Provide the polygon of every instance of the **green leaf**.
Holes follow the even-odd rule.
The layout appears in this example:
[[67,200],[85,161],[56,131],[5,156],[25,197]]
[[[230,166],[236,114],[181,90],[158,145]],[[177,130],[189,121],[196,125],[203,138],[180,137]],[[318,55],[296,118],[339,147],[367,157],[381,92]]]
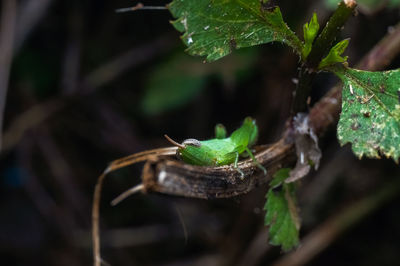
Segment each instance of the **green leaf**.
[[187,103],[196,97],[206,85],[206,81],[205,76],[192,70],[189,66],[193,66],[190,61],[190,59],[178,56],[159,65],[155,69],[149,76],[149,78],[145,85],[145,91],[140,104],[140,109],[144,114],[149,116],[156,115],[163,112],[175,109]]
[[219,61],[211,64],[204,64],[196,59],[183,53],[176,53],[170,58],[165,60],[160,64],[155,67],[153,71],[149,73],[148,78],[145,84],[145,91],[140,104],[140,109],[144,115],[150,116],[155,115],[178,108],[187,104],[198,96],[206,86],[208,81],[211,77],[215,77],[221,80],[227,87],[234,87],[236,83],[247,78],[250,74],[259,54],[258,49],[243,49],[238,52]]
[[371,72],[352,69],[339,65],[330,70],[340,77],[344,83],[342,95],[342,111],[338,126],[338,138],[341,145],[351,142],[354,153],[360,158],[364,156],[372,158],[380,158],[380,155],[393,158],[397,163],[400,155],[400,85],[400,69],[391,71],[377,72]]
[[179,31],[184,33],[182,37],[184,43],[188,46],[187,52],[192,55],[206,56],[206,61],[213,61],[227,55],[237,48],[248,47],[275,41],[285,43],[293,48],[300,55],[303,44],[299,39],[289,28],[283,20],[279,7],[268,7],[267,1],[252,0],[174,0],[168,7],[170,11],[176,20],[172,22],[173,26]]
[[317,35],[320,27],[318,21],[317,14],[313,12],[313,15],[309,23],[305,23],[303,27],[303,31],[305,43],[303,48],[302,51],[302,56],[303,60],[305,60],[311,51],[313,42]]
[[347,56],[343,57],[341,57],[341,56],[347,47],[349,43],[349,39],[345,39],[338,43],[333,47],[331,49],[327,56],[321,60],[321,61],[318,68],[321,69],[337,63],[341,63],[346,62],[348,57]]
[[269,185],[271,188],[275,188],[281,185],[283,181],[285,181],[290,175],[291,168],[281,168],[274,174],[273,178],[269,184]]
[[[288,251],[299,245],[299,231],[300,225],[295,197],[295,183],[290,183],[288,184],[283,182],[289,175],[290,169],[280,169],[275,175],[270,184],[270,188],[267,194],[267,200],[264,209],[266,213],[264,225],[270,226],[269,231],[270,243],[273,245],[281,245],[283,251]],[[281,190],[274,189],[274,185],[282,184]]]

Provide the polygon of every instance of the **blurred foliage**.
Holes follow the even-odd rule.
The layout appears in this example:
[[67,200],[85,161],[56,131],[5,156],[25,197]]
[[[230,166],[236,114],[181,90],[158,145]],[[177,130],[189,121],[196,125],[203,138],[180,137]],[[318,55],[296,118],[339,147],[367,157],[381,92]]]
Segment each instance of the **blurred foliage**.
[[232,88],[238,82],[245,82],[246,78],[250,77],[256,60],[259,55],[257,48],[243,49],[223,59],[213,63],[205,64],[198,58],[187,55],[180,52],[173,55],[167,60],[158,65],[156,65],[152,71],[148,73],[148,78],[145,87],[145,91],[141,103],[141,109],[145,115],[155,115],[178,108],[191,102],[201,91],[207,87],[207,81],[213,78],[221,80],[225,86]]

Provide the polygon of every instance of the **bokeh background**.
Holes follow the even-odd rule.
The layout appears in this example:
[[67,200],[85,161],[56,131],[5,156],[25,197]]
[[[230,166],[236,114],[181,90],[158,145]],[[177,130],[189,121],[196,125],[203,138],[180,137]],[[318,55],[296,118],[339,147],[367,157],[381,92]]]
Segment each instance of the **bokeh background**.
[[[204,65],[203,59],[186,55],[178,34],[168,22],[172,19],[168,11],[140,11],[118,15],[114,9],[135,5],[135,1],[75,0],[65,1],[43,0],[2,0],[0,16],[0,108],[5,104],[0,159],[0,265],[88,265],[92,264],[90,223],[93,188],[98,176],[112,160],[137,152],[169,145],[163,137],[165,133],[177,140],[193,137],[203,139],[212,137],[214,124],[223,122],[230,132],[240,125],[244,117],[250,115],[256,118],[260,129],[259,143],[268,145],[280,137],[289,113],[298,60],[291,50],[279,44],[270,44],[238,51],[214,63]],[[153,194],[132,196],[114,208],[109,205],[110,200],[129,187],[139,183],[142,165],[138,164],[112,173],[105,182],[101,207],[102,257],[112,265],[270,265],[286,258],[280,249],[269,245],[267,229],[263,227],[263,207],[267,188],[259,188],[244,196],[222,200],[200,200]],[[298,194],[303,226],[301,232],[302,241],[321,241],[313,253],[302,253],[309,265],[396,265],[400,259],[400,196],[388,195],[400,173],[398,164],[390,160],[357,160],[348,146],[339,148],[333,127],[319,142],[324,154],[320,170],[312,173],[303,180]],[[400,20],[398,1],[370,1],[361,1],[358,15],[349,21],[342,37],[352,39],[346,54],[352,66]],[[302,25],[317,11],[320,23],[326,20],[338,1],[282,1],[277,1],[289,26],[301,35]],[[315,80],[311,104],[318,100],[337,81],[332,75],[322,74]],[[145,5],[165,5],[167,1],[144,1]],[[400,68],[400,61],[398,57],[389,68]]]

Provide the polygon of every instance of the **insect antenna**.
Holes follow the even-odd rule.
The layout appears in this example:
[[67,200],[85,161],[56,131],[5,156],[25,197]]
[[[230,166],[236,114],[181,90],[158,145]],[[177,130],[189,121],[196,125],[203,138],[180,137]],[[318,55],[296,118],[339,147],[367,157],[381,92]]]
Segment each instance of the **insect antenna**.
[[165,6],[145,6],[141,3],[139,3],[135,6],[124,8],[116,9],[115,12],[118,13],[122,13],[134,11],[141,10],[165,10],[168,8]]
[[166,148],[162,148],[145,151],[133,154],[114,161],[109,164],[109,165],[104,171],[98,178],[95,188],[93,197],[92,212],[92,232],[93,252],[94,266],[101,266],[102,262],[100,251],[99,217],[100,209],[101,192],[104,180],[108,173],[132,164],[139,162],[144,161],[156,156],[169,155],[173,155],[177,152],[177,147],[168,147]]
[[164,137],[173,145],[178,147],[182,149],[183,149],[187,148],[183,145],[178,143],[172,139],[167,135],[165,133]]

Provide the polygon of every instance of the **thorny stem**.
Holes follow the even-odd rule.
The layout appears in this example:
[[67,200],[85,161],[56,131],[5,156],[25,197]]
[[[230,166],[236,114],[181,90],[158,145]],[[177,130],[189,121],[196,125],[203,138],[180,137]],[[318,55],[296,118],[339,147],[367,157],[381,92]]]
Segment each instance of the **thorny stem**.
[[327,23],[323,30],[318,36],[313,45],[310,53],[306,60],[301,67],[299,71],[299,82],[297,85],[296,92],[292,108],[292,115],[293,115],[299,112],[307,112],[307,97],[310,95],[312,82],[315,76],[319,63],[322,59],[329,51],[338,35],[346,22],[352,14],[356,6],[355,1],[351,1],[342,1]]

